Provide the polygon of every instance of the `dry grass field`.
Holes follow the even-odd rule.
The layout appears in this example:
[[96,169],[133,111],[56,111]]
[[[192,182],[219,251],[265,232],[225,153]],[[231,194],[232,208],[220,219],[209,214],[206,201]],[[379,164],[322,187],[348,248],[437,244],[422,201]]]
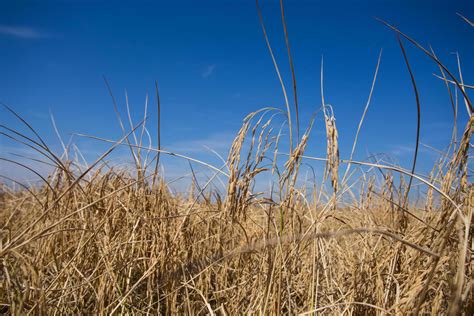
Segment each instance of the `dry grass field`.
[[[298,110],[291,107],[287,99],[287,109],[264,108],[248,115],[233,142],[225,163],[217,166],[162,149],[145,146],[146,119],[127,130],[119,117],[124,133],[120,140],[111,141],[94,137],[111,147],[98,159],[88,164],[64,153],[56,153],[41,139],[41,134],[11,108],[7,108],[25,127],[26,133],[2,125],[2,135],[36,151],[54,170],[36,186],[29,187],[8,178],[0,188],[0,313],[17,315],[28,314],[189,314],[234,315],[241,314],[388,315],[427,314],[472,315],[474,310],[472,245],[474,197],[469,154],[474,123],[468,85],[464,85],[456,72],[450,72],[433,53],[393,27],[399,37],[403,55],[411,72],[403,44],[418,46],[439,68],[450,94],[457,88],[460,111],[466,107],[471,116],[463,122],[448,149],[443,153],[429,175],[416,173],[416,152],[411,170],[373,160],[359,161],[339,156],[338,131],[331,107],[323,101],[320,112],[326,124],[327,156],[322,158],[305,156],[305,151],[312,125],[299,131]],[[200,165],[212,172],[207,183],[193,181],[187,195],[172,194],[158,170],[159,156],[168,155]],[[301,184],[300,170],[304,161],[325,163],[327,184]],[[135,166],[132,170],[110,166],[105,159],[120,146],[129,147]],[[263,175],[274,180],[271,192],[255,192],[255,183]],[[208,188],[217,176],[227,179],[225,195]],[[275,115],[285,115],[289,134],[273,122]],[[415,203],[412,188],[415,183],[425,189]],[[282,137],[290,137],[290,148],[282,148]],[[456,113],[458,104],[453,100],[453,108]]]

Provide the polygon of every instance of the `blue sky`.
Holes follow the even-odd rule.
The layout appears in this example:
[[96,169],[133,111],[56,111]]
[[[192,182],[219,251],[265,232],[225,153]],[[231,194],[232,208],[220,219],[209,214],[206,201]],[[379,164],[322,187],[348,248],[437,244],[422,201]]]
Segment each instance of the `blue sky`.
[[[54,114],[59,130],[67,138],[70,133],[77,132],[118,139],[121,134],[102,75],[106,75],[125,115],[124,94],[127,90],[134,120],[138,121],[141,116],[146,94],[150,94],[150,133],[155,137],[154,81],[158,80],[162,102],[162,142],[164,147],[206,159],[209,154],[202,146],[207,145],[223,154],[247,113],[266,106],[284,107],[283,96],[262,35],[254,0],[212,1],[16,1],[0,2],[0,70],[0,100],[10,105],[32,123],[49,142],[58,146],[49,118],[49,109]],[[311,114],[321,106],[320,77],[321,56],[324,56],[325,98],[334,108],[339,130],[342,156],[347,157],[368,95],[379,51],[384,50],[372,103],[360,136],[357,157],[362,159],[370,153],[385,152],[395,156],[405,166],[409,166],[415,138],[416,105],[409,77],[395,35],[372,17],[377,16],[393,24],[426,46],[431,45],[441,60],[455,70],[456,62],[453,52],[459,52],[465,83],[473,84],[474,62],[472,56],[474,49],[473,30],[457,16],[458,12],[474,20],[474,1],[320,1],[286,0],[285,4],[287,24],[296,71],[300,101],[302,129],[306,125]],[[420,90],[422,111],[422,142],[441,149],[449,143],[452,112],[444,84],[433,76],[438,67],[406,42],[408,55]],[[278,1],[262,0],[261,4],[268,34],[287,86],[291,86]],[[318,120],[307,153],[321,157],[325,155],[323,124]],[[19,126],[5,110],[0,111],[1,122],[15,128]],[[464,126],[466,112],[461,102],[459,123]],[[0,145],[6,152],[13,145],[2,139]],[[94,152],[97,145],[87,142],[82,145]]]

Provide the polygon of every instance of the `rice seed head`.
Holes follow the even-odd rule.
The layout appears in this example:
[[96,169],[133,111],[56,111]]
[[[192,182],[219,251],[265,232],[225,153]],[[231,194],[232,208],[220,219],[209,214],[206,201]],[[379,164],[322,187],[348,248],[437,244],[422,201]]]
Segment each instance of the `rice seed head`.
[[333,188],[335,195],[338,190],[338,181],[339,177],[338,174],[340,159],[339,152],[338,135],[338,131],[336,125],[336,121],[332,107],[329,105],[324,105],[324,113],[326,132],[327,148],[327,153],[326,174],[325,179],[329,176],[331,177],[331,184]]

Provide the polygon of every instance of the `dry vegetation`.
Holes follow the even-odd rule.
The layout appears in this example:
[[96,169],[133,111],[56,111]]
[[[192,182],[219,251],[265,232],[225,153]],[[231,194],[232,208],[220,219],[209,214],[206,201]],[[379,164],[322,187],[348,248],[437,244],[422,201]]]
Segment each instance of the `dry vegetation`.
[[[61,155],[55,154],[28,123],[7,107],[25,126],[32,136],[3,126],[2,135],[16,140],[38,152],[55,170],[37,186],[3,185],[0,198],[0,269],[0,312],[15,314],[158,314],[340,314],[375,315],[408,314],[473,314],[472,216],[474,201],[473,185],[469,183],[469,152],[474,122],[471,103],[467,95],[470,88],[445,68],[434,54],[393,28],[400,37],[421,49],[437,64],[450,94],[457,89],[470,116],[459,137],[453,136],[453,142],[427,177],[409,170],[375,161],[359,162],[339,157],[337,129],[331,108],[322,100],[327,136],[327,158],[313,158],[304,155],[312,125],[300,137],[298,123],[292,125],[290,104],[286,99],[287,110],[265,108],[249,115],[232,144],[227,161],[220,168],[174,153],[145,146],[146,119],[128,132],[119,118],[125,135],[92,164],[87,165],[69,157],[67,151]],[[158,173],[158,153],[172,155],[204,166],[214,173],[206,184],[194,182],[188,196],[173,195]],[[322,185],[299,185],[298,176],[304,159],[325,161],[330,192]],[[133,171],[110,167],[104,160],[117,146],[129,146],[136,166]],[[282,114],[286,116],[293,143],[285,156],[279,145],[283,129],[275,128],[274,117]],[[267,173],[275,181],[271,192],[264,194],[254,191],[255,178]],[[413,203],[409,190],[415,181],[426,188],[423,202]],[[219,176],[227,179],[227,191],[223,196],[207,187]],[[410,72],[408,60],[400,38],[400,44]],[[454,112],[457,116],[457,101],[452,99]],[[355,181],[354,170],[362,174]],[[370,103],[370,96],[359,129]]]

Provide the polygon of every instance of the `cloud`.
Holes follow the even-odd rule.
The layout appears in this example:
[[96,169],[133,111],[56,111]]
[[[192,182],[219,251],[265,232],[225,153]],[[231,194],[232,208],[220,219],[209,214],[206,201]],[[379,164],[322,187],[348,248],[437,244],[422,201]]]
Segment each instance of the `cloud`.
[[205,69],[201,74],[201,75],[203,78],[207,78],[209,77],[215,72],[216,66],[215,64],[211,64],[213,65],[208,65]]
[[413,154],[415,149],[414,146],[415,145],[410,146],[406,145],[402,145],[398,144],[400,145],[392,145],[391,148],[388,153],[397,156],[402,156],[410,154]]
[[[34,170],[45,177],[54,169],[49,164],[50,162],[37,152],[32,149],[4,144],[2,139],[0,142],[0,148],[5,158],[15,162],[23,164]],[[5,177],[13,179],[20,182],[31,183],[37,183],[39,177],[29,170],[21,166],[11,162],[10,161],[0,160],[0,183],[10,183]],[[36,160],[44,161],[48,163],[42,163]]]
[[166,148],[172,151],[176,151],[177,153],[190,154],[206,153],[210,155],[214,155],[211,151],[215,151],[224,156],[226,156],[230,147],[235,136],[235,133],[228,131],[219,133],[215,133],[203,138],[187,140],[180,141],[169,144]]
[[[397,144],[399,145],[394,145],[390,146],[388,152],[387,150],[387,154],[392,155],[399,158],[410,158],[414,155],[415,151],[415,143],[408,145]],[[441,150],[436,149],[429,145],[427,145],[422,142],[421,141],[419,147],[418,151],[418,155],[427,154],[438,157]]]
[[36,39],[45,38],[49,37],[49,34],[43,32],[37,29],[28,27],[12,26],[4,25],[0,25],[0,34],[1,34],[13,37],[29,39]]
[[28,112],[29,116],[30,114],[31,116],[41,120],[50,120],[50,115],[49,117],[48,113],[43,112],[34,110],[33,109],[29,109]]

